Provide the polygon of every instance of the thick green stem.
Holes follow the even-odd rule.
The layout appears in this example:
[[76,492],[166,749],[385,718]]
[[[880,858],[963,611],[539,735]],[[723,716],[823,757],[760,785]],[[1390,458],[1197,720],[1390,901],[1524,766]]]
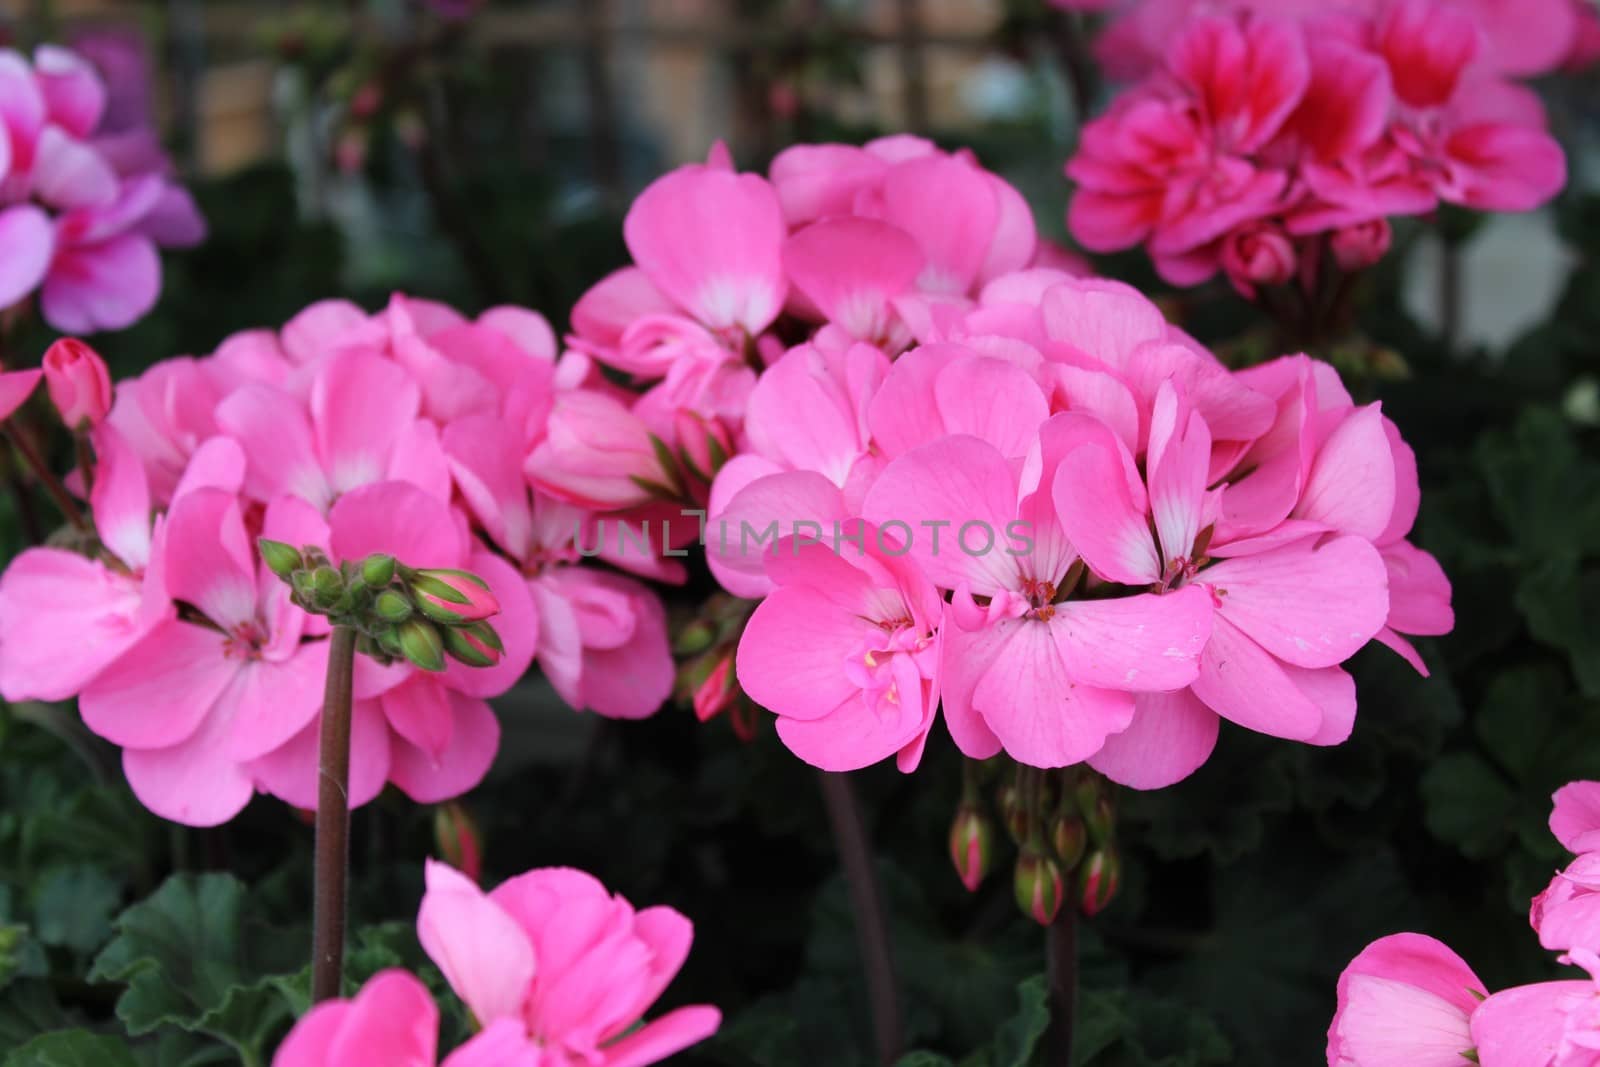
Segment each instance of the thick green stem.
[[353,671],[357,632],[352,628],[338,625],[332,631],[320,737],[318,807],[316,811],[313,931],[313,1003],[337,997],[341,993],[347,904],[349,808],[348,783]]

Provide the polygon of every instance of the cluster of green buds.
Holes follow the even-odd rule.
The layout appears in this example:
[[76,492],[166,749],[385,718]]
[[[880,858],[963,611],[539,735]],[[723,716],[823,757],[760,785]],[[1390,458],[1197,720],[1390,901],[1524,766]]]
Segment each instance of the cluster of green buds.
[[718,593],[709,599],[698,616],[677,629],[672,652],[679,663],[675,689],[676,699],[682,704],[691,706],[700,721],[705,722],[727,710],[735,734],[747,742],[753,737],[759,717],[758,708],[739,687],[735,670],[735,656],[739,640],[753,610],[753,602]]
[[290,586],[292,601],[307,612],[327,617],[333,625],[351,628],[358,633],[357,650],[384,665],[403,659],[426,671],[444,671],[448,657],[472,667],[494,666],[504,654],[503,642],[487,619],[500,611],[498,602],[482,578],[460,569],[411,569],[390,555],[380,553],[334,565],[319,547],[298,549],[288,544],[263,538],[258,541],[263,560],[272,571]]
[[[1000,823],[1018,850],[1012,883],[1019,908],[1042,926],[1052,923],[1068,898],[1084,915],[1093,916],[1110,904],[1120,884],[1121,862],[1115,840],[1114,786],[1086,767],[1048,771],[1014,764],[993,793]],[[949,838],[950,855],[959,877],[969,891],[975,890],[994,864],[996,835],[993,821],[985,809],[981,787],[999,774],[999,759],[967,764],[962,800],[951,826]]]

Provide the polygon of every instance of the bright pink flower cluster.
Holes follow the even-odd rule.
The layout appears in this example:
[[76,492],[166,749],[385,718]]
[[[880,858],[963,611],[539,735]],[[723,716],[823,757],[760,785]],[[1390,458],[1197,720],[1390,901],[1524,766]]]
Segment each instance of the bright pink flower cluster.
[[189,194],[171,179],[171,166],[148,132],[114,128],[106,85],[90,63],[68,49],[45,45],[29,60],[13,50],[0,50],[0,275],[0,309],[8,308],[38,290],[41,311],[49,324],[64,332],[82,333],[127,327],[152,308],[160,291],[162,269],[156,247],[194,245],[204,236],[204,225]]
[[[669,907],[636,910],[583,871],[561,868],[535,870],[513,878],[487,894],[454,869],[431,861],[417,929],[424,948],[483,1029],[444,1060],[443,1067],[646,1067],[712,1035],[720,1025],[720,1013],[711,1006],[685,1006],[642,1025],[635,1025],[670,983],[687,957],[693,935],[690,920]],[[423,984],[405,971],[391,970],[375,976],[353,1000],[326,1001],[302,1018],[274,1056],[273,1067],[433,1067],[437,1061],[438,1009]]]
[[1391,240],[1388,218],[1432,213],[1442,201],[1484,211],[1526,211],[1548,201],[1565,185],[1565,154],[1547,131],[1543,107],[1533,92],[1511,80],[1486,42],[1496,40],[1474,17],[1478,6],[1493,6],[1521,27],[1537,26],[1538,18],[1506,4],[1457,4],[1444,0],[1386,0],[1350,5],[1309,5],[1286,12],[1276,5],[1233,11],[1203,7],[1187,13],[1163,46],[1160,68],[1116,98],[1108,112],[1088,125],[1066,173],[1078,184],[1069,209],[1069,229],[1086,248],[1102,253],[1145,245],[1162,277],[1176,285],[1196,285],[1222,270],[1245,295],[1298,278],[1310,290],[1326,254],[1342,271],[1358,270],[1381,259]]
[[[1229,12],[1246,11],[1299,17],[1337,12],[1367,18],[1377,13],[1389,0],[1051,0],[1055,6],[1069,10],[1112,13],[1112,20],[1095,43],[1095,56],[1107,73],[1120,80],[1143,78],[1162,63],[1167,47],[1189,18],[1201,11]],[[1560,68],[1575,69],[1594,61],[1592,36],[1600,25],[1600,17],[1589,0],[1446,0],[1473,18],[1480,30],[1485,65],[1498,72],[1519,77],[1538,77]]]
[[1581,968],[1587,976],[1515,987],[1489,995],[1485,985],[1456,953],[1433,938],[1409,933],[1379,939],[1357,956],[1339,978],[1337,1011],[1329,1030],[1328,1067],[1404,1067],[1475,1062],[1484,1067],[1598,1067],[1600,1060],[1600,911],[1590,903],[1596,883],[1592,863],[1600,846],[1600,782],[1579,781],[1556,792],[1550,826],[1553,833],[1580,857],[1533,901],[1531,920],[1545,948],[1565,950],[1559,961]]
[[[536,658],[566,700],[614,717],[648,716],[667,698],[673,678],[663,609],[654,593],[635,579],[585,564],[598,553],[600,516],[535,490],[523,463],[555,433],[553,412],[564,402],[553,333],[535,312],[500,307],[470,322],[443,306],[398,297],[377,316],[337,301],[312,306],[283,328],[234,335],[209,357],[169,359],[118,387],[112,412],[90,435],[97,458],[89,495],[95,538],[83,551],[41,546],[22,553],[0,579],[0,692],[8,700],[77,698],[89,728],[122,748],[129,783],[148,808],[174,821],[210,825],[230,819],[258,789],[305,808],[315,807],[317,731],[327,655],[327,621],[302,612],[256,554],[256,537],[323,548],[335,562],[385,552],[412,566],[467,569],[489,582],[505,649],[496,665],[479,669],[453,663],[441,674],[361,659],[356,675],[350,786],[351,804],[366,803],[389,781],[422,803],[456,796],[482,780],[498,746],[499,726],[485,699],[508,690]],[[614,556],[622,566],[670,577],[668,562],[642,549]]]
[[[737,649],[736,676],[748,696],[778,715],[778,734],[801,758],[829,770],[856,768],[896,754],[903,770],[915,767],[941,701],[958,747],[979,759],[1004,750],[1025,763],[1053,768],[1086,760],[1117,780],[1149,788],[1182,779],[1209,756],[1221,717],[1276,736],[1329,745],[1348,737],[1355,713],[1354,682],[1338,665],[1376,636],[1423,668],[1403,634],[1441,634],[1452,626],[1449,584],[1435,561],[1406,541],[1418,508],[1415,459],[1376,405],[1356,406],[1331,368],[1297,355],[1235,375],[1128,287],[1031,266],[1038,240],[1008,206],[1016,193],[968,159],[904,138],[865,147],[798,146],[777,157],[770,182],[715,161],[670,173],[644,192],[627,219],[635,266],[597,285],[575,310],[573,347],[652,383],[628,413],[664,439],[689,415],[738,447],[711,482],[702,537],[713,573],[732,594],[761,598]],[[589,464],[619,489],[661,476],[637,429],[606,440],[633,440],[624,470]],[[810,338],[784,351],[776,336]]]

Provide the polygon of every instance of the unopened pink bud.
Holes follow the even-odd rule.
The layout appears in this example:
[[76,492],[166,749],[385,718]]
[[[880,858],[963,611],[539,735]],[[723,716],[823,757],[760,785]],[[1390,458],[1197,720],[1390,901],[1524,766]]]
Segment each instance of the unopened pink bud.
[[475,882],[481,879],[483,858],[481,834],[471,817],[460,803],[452,801],[435,808],[434,829],[436,846],[446,862]]
[[1329,246],[1334,259],[1341,270],[1348,272],[1358,271],[1376,264],[1388,251],[1392,243],[1393,229],[1385,218],[1370,221],[1342,228],[1333,232],[1329,239]]
[[713,417],[708,419],[692,411],[683,410],[676,413],[674,429],[682,459],[688,471],[703,481],[710,482],[721,467],[733,453],[732,438],[719,419]]
[[429,569],[415,572],[408,581],[421,612],[433,620],[450,624],[473,622],[489,618],[500,611],[500,605],[483,580],[468,572],[454,569]]
[[991,823],[977,807],[963,805],[957,812],[951,826],[948,841],[951,859],[961,881],[969,892],[976,891],[992,865],[994,845],[994,831]]
[[43,370],[49,395],[66,425],[75,431],[96,425],[103,420],[111,408],[113,393],[109,372],[103,359],[85,343],[75,338],[63,338],[50,346],[43,359]]
[[1080,872],[1078,900],[1081,911],[1091,917],[1103,910],[1114,898],[1120,886],[1121,865],[1119,856],[1114,848],[1093,849],[1086,859]]
[[701,722],[708,721],[729,707],[739,691],[735,674],[732,651],[720,657],[703,682],[695,689],[692,702],[695,714]]
[[1020,855],[1014,873],[1014,886],[1017,903],[1024,914],[1041,925],[1049,926],[1060,910],[1064,893],[1063,879],[1059,865],[1050,857],[1032,846],[1026,846]]
[[1258,286],[1272,286],[1284,284],[1294,276],[1297,260],[1295,249],[1289,237],[1280,228],[1264,223],[1255,223],[1232,232],[1222,241],[1221,264],[1230,281],[1242,295],[1252,299]]

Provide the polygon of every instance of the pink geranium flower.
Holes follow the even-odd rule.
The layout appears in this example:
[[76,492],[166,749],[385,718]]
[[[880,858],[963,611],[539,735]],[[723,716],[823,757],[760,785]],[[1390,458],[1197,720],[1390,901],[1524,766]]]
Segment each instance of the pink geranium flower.
[[668,907],[636,910],[589,875],[566,867],[535,870],[511,879],[487,894],[451,867],[430,861],[417,929],[424,948],[477,1020],[495,1033],[520,1028],[521,1047],[537,1050],[540,1065],[555,1067],[639,1067],[659,1061],[713,1034],[720,1024],[720,1013],[711,1006],[682,1007],[640,1026],[641,1017],[661,995],[686,958],[692,938],[690,921]]
[[[1398,934],[1373,942],[1345,968],[1338,982],[1338,1008],[1328,1033],[1328,1067],[1458,1067],[1475,1043],[1478,1026],[1474,1013],[1487,993],[1484,985],[1461,958],[1440,942],[1419,934]],[[1494,1067],[1503,1062],[1484,1057],[1479,1062]]]

